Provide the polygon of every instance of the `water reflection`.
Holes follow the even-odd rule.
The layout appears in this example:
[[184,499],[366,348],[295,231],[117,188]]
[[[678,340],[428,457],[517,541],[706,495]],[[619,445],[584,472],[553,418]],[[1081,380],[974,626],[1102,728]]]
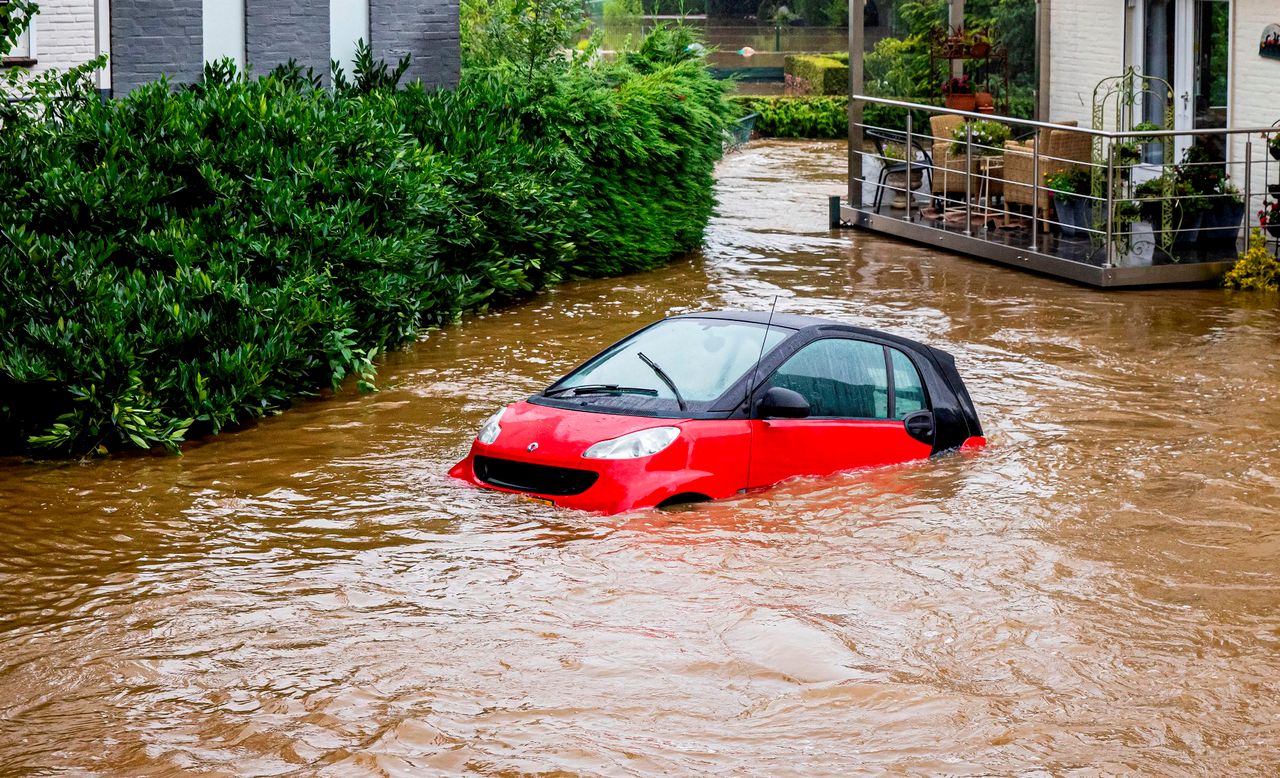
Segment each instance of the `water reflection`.
[[[1280,554],[1280,377],[1275,303],[1208,290],[1101,293],[876,238],[825,231],[825,196],[841,190],[842,148],[830,143],[758,143],[721,165],[721,207],[704,254],[644,276],[569,284],[523,305],[432,332],[383,366],[384,392],[312,402],[249,429],[190,447],[184,457],[132,457],[69,465],[9,466],[0,472],[0,620],[0,773],[54,769],[131,775],[205,771],[322,774],[477,772],[830,774],[857,771],[973,774],[1077,771],[1180,774],[1260,772],[1280,760],[1280,581],[1274,561]],[[457,485],[443,474],[496,405],[542,387],[624,333],[672,312],[720,307],[767,308],[776,295],[779,310],[830,316],[923,339],[956,353],[993,444],[985,452],[776,488],[689,510],[605,518],[556,511]]]

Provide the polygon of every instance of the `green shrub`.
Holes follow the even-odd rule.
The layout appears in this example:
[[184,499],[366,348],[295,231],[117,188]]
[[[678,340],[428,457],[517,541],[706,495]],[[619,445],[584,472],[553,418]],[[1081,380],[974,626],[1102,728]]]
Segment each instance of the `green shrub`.
[[843,62],[827,56],[803,54],[799,55],[787,55],[784,60],[784,73],[796,79],[801,79],[813,95],[848,95],[848,87],[849,69],[847,61]]
[[696,61],[663,62],[661,45],[648,51],[643,68],[626,63],[527,70],[525,62],[468,72],[453,92],[387,89],[385,70],[331,94],[288,68],[258,80],[237,77],[224,64],[193,88],[175,92],[160,82],[117,100],[68,102],[59,122],[48,121],[36,110],[7,119],[0,146],[0,279],[0,450],[43,450],[53,453],[177,446],[183,439],[245,422],[354,375],[367,387],[376,354],[411,340],[422,326],[453,319],[463,310],[523,295],[568,276],[618,273],[653,267],[699,243],[713,204],[712,173],[731,112],[722,89]]
[[847,118],[848,104],[847,98],[832,96],[778,97],[743,96],[735,99],[746,110],[760,113],[754,128],[763,135],[786,138],[847,138],[848,128]]

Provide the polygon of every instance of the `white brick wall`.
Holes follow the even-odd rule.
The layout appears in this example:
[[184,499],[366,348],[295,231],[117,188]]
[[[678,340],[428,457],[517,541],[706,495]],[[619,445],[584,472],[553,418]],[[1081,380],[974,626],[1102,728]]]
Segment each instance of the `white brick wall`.
[[[1280,60],[1259,57],[1258,50],[1263,30],[1267,25],[1280,22],[1280,9],[1275,0],[1233,0],[1231,65],[1229,107],[1229,125],[1240,128],[1268,126],[1280,119],[1280,94],[1275,87],[1280,81]],[[1260,137],[1254,136],[1252,180],[1251,189],[1264,192],[1266,183],[1280,183],[1280,164],[1270,158]],[[1232,178],[1243,189],[1243,166],[1245,158],[1245,138],[1241,136],[1233,140],[1229,154],[1232,162]],[[1261,197],[1255,197],[1246,216],[1250,224],[1256,224],[1256,212],[1261,206]],[[1263,181],[1264,170],[1269,170],[1271,180]],[[1263,159],[1270,164],[1264,168]]]
[[40,11],[34,23],[36,27],[36,58],[38,63],[33,70],[38,72],[53,68],[61,70],[84,63],[96,56],[95,0],[39,0]]
[[1125,35],[1124,0],[1053,0],[1050,7],[1050,121],[1057,122],[1075,120],[1083,127],[1091,127],[1092,97],[1094,88],[1102,78],[1119,75],[1124,69]]

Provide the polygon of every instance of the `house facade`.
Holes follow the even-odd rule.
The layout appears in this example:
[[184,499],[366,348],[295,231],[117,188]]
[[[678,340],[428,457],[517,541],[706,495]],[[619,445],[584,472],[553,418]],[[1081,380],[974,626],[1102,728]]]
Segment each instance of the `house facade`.
[[[1142,75],[1152,78],[1153,89],[1137,105],[1133,122],[1147,120],[1163,126],[1167,110],[1172,109],[1174,130],[1268,126],[1280,119],[1280,103],[1272,87],[1280,78],[1280,59],[1274,58],[1265,43],[1269,32],[1280,33],[1280,3],[1275,0],[1041,0],[1041,14],[1048,14],[1047,61],[1042,71],[1041,90],[1047,94],[1048,119],[1055,122],[1077,120],[1083,127],[1092,125],[1093,88],[1104,78],[1118,75],[1131,65]],[[1237,137],[1218,150],[1231,164],[1242,163],[1245,155],[1245,138]],[[1172,88],[1173,102],[1167,101],[1166,92],[1155,79],[1161,79]],[[1191,141],[1189,137],[1178,139],[1179,154]],[[1107,115],[1106,130],[1114,127],[1114,115]],[[1267,152],[1254,146],[1252,159]]]
[[458,0],[329,0],[320,3],[301,0],[41,0],[40,9],[23,39],[4,61],[4,66],[29,68],[34,72],[77,65],[106,53],[107,67],[97,74],[99,90],[119,96],[165,75],[175,84],[197,81],[205,63],[227,57],[259,74],[291,59],[328,77],[330,60],[337,60],[349,73],[358,40],[367,41],[376,57],[393,62],[408,54],[412,61],[405,78],[433,86],[453,86],[460,69]]

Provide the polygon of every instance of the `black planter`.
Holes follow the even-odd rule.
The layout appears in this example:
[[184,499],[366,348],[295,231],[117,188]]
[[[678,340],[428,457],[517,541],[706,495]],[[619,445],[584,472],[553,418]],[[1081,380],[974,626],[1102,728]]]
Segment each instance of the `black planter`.
[[1199,237],[1202,243],[1234,243],[1239,234],[1245,211],[1244,203],[1218,202],[1212,210],[1205,212],[1202,218]]
[[1270,145],[1269,149],[1271,156],[1275,159],[1280,160],[1280,148],[1274,145]]
[[1280,238],[1280,223],[1275,224],[1268,224],[1267,227],[1268,232],[1274,237]]
[[[1174,227],[1177,231],[1173,242],[1176,246],[1196,242],[1199,238],[1204,212],[1199,211],[1190,213],[1175,211]],[[1180,214],[1181,218],[1177,218]]]
[[1272,198],[1276,198],[1280,199],[1280,184],[1272,184],[1268,185],[1268,193]]

